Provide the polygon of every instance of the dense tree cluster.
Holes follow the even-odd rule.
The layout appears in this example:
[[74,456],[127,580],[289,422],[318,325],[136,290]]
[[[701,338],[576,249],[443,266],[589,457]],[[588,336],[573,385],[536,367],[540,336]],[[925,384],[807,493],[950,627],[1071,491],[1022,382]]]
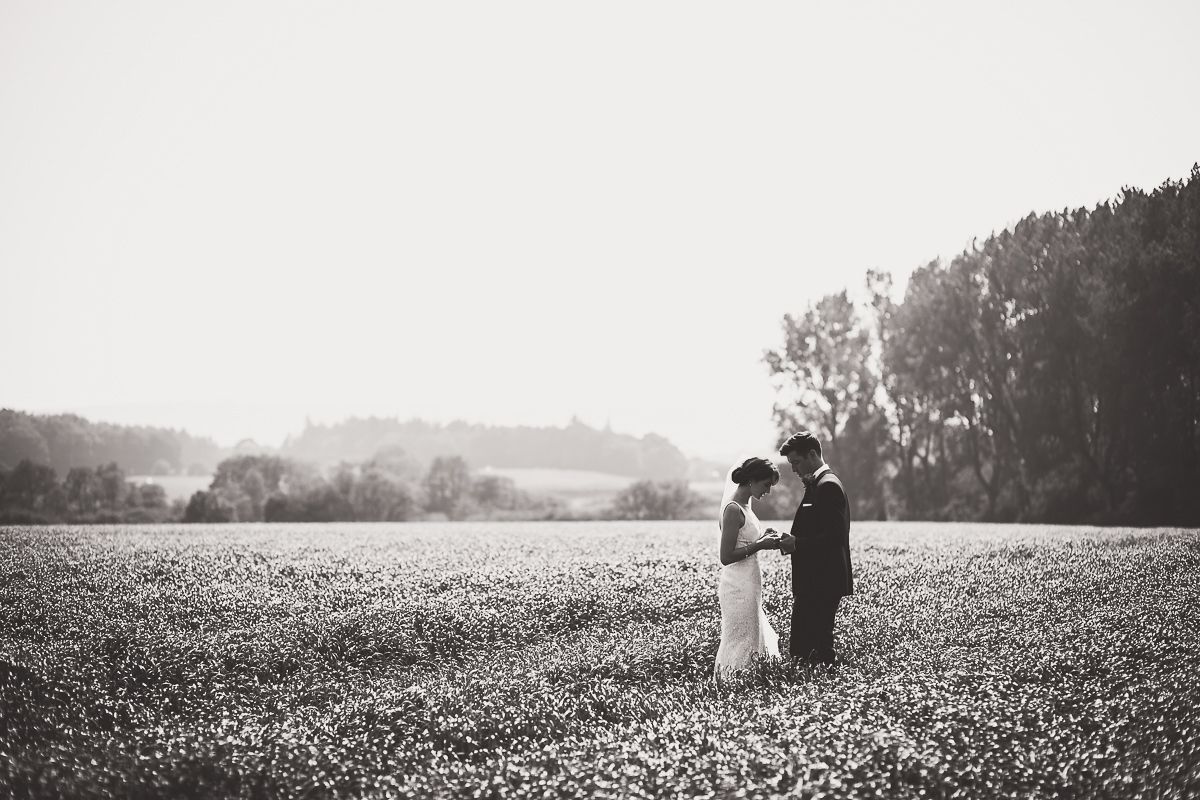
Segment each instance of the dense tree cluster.
[[155,484],[136,484],[126,480],[125,472],[114,462],[94,468],[72,467],[60,483],[55,468],[23,458],[12,470],[0,466],[0,524],[75,523],[161,522],[178,516],[180,509],[169,504],[164,488]]
[[276,455],[242,455],[222,461],[208,490],[195,493],[186,506],[185,522],[265,521],[272,522],[395,521],[444,517],[448,519],[487,518],[552,518],[565,515],[562,505],[553,499],[533,496],[517,489],[510,479],[494,475],[475,475],[460,456],[437,457],[426,471],[417,461],[396,448],[386,449],[362,463],[343,462],[326,475],[310,464]]
[[661,520],[706,518],[714,515],[711,505],[700,495],[689,488],[686,480],[664,481],[654,481],[648,479],[635,482],[617,495],[608,514],[609,518],[632,520]]
[[893,301],[888,275],[868,274],[869,303],[858,306],[843,292],[825,297],[800,316],[783,318],[784,346],[765,355],[782,397],[774,412],[782,434],[804,427],[818,432],[828,444],[827,458],[846,479],[858,518],[966,519],[1200,525],[1200,312],[1200,166],[1187,181],[1167,183],[1150,194],[1134,189],[1094,208],[1030,216],[946,262],[935,261],[913,272],[901,303]]

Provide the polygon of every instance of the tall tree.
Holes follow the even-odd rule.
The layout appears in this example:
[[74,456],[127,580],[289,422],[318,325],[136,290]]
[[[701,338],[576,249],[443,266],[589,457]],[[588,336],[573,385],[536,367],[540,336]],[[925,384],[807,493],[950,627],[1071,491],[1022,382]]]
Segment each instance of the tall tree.
[[451,519],[457,519],[470,501],[471,477],[466,461],[458,456],[435,458],[424,481],[427,497],[426,507],[431,511],[445,514]]
[[776,390],[786,398],[774,406],[774,418],[781,431],[805,429],[818,433],[833,451],[837,450],[839,438],[850,416],[869,403],[875,385],[869,370],[870,336],[845,289],[841,293],[827,295],[798,318],[788,314],[783,319],[784,346],[781,350],[768,350],[763,357],[775,379]]
[[1115,269],[1113,326],[1120,334],[1120,371],[1109,385],[1112,410],[1124,432],[1123,455],[1131,469],[1129,479],[1133,487],[1123,512],[1138,520],[1153,523],[1200,524],[1200,501],[1194,488],[1200,481],[1200,165],[1185,183],[1166,183],[1151,194],[1128,191],[1119,208],[1135,232],[1136,247],[1130,248]]
[[86,467],[74,467],[68,473],[64,482],[68,505],[71,509],[83,513],[94,511],[100,494],[100,483],[96,473],[93,469]]
[[877,518],[886,515],[883,487],[883,457],[887,439],[886,420],[875,399],[879,378],[875,371],[873,328],[845,291],[823,297],[798,318],[786,314],[783,321],[784,345],[780,351],[767,351],[763,356],[775,381],[776,390],[785,398],[774,405],[774,416],[782,437],[802,428],[813,431],[822,439],[826,457],[854,488],[848,495],[857,517]]
[[886,398],[884,408],[888,418],[893,462],[898,470],[892,488],[900,506],[898,514],[904,518],[928,519],[942,517],[949,498],[951,468],[945,447],[945,433],[936,389],[924,377],[922,358],[926,344],[920,340],[923,328],[919,324],[936,301],[938,264],[934,262],[918,270],[910,278],[904,303],[895,303],[891,297],[891,280],[877,273],[869,273],[868,284],[879,332],[881,384]]
[[124,472],[117,463],[113,462],[97,468],[96,473],[99,486],[100,497],[106,508],[116,509],[124,504],[126,494],[128,490]]

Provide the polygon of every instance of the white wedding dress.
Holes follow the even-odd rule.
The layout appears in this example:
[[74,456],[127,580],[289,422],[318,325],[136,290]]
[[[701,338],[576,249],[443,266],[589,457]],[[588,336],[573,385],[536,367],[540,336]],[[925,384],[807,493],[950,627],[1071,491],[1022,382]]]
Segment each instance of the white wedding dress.
[[[762,608],[762,575],[756,552],[741,561],[722,566],[718,590],[721,612],[721,638],[714,670],[715,677],[720,678],[725,674],[749,667],[758,658],[779,656],[778,637]],[[749,507],[729,500],[745,514],[745,522],[738,532],[736,546],[740,548],[761,538],[760,521]],[[722,516],[727,505],[722,506]]]

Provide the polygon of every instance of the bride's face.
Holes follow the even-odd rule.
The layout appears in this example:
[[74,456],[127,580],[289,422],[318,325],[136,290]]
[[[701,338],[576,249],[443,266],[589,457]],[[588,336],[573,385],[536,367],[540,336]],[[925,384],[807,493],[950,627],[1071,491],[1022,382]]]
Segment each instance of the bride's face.
[[768,478],[751,484],[751,494],[756,500],[770,493],[772,486],[772,480]]

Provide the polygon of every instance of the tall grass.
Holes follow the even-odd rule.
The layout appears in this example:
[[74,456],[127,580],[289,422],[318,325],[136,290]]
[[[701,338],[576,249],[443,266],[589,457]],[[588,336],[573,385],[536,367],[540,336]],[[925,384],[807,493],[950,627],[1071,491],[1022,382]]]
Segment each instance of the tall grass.
[[[1200,532],[868,523],[852,530],[858,594],[845,602],[838,621],[843,666],[836,674],[772,663],[730,686],[710,680],[718,633],[716,530],[712,523],[586,523],[0,528],[0,788],[17,797],[666,796],[1097,797],[1185,797],[1200,794]],[[765,554],[767,612],[785,640],[790,603],[786,561]]]

